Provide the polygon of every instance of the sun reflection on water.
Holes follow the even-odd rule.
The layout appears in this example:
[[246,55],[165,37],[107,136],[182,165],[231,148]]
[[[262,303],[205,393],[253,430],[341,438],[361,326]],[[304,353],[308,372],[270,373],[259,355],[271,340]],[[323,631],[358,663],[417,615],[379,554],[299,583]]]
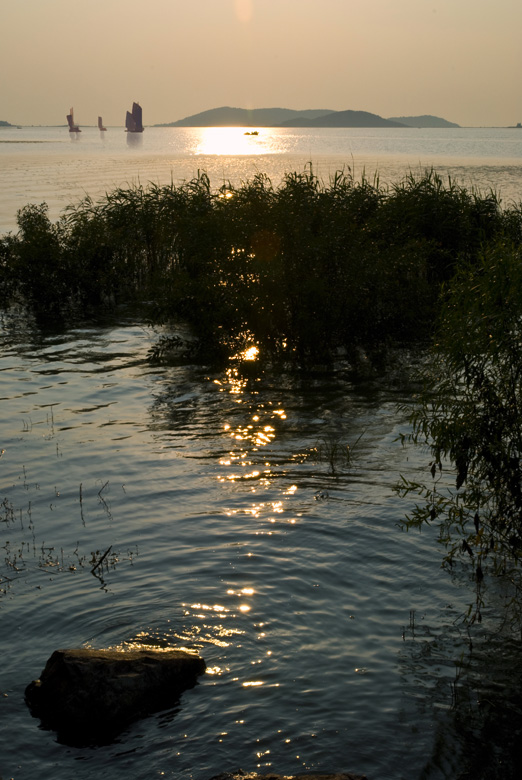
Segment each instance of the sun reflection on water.
[[256,360],[259,356],[259,350],[257,346],[253,345],[244,350],[241,356],[243,360],[248,361],[252,361]]
[[[272,450],[278,444],[277,439],[286,427],[287,413],[280,399],[276,401],[262,401],[262,396],[264,378],[263,367],[258,361],[260,356],[258,346],[249,342],[234,354],[228,366],[220,376],[210,378],[215,384],[216,391],[229,397],[227,417],[221,422],[223,439],[227,442],[217,461],[222,468],[215,477],[223,484],[241,484],[251,493],[254,500],[250,503],[242,502],[241,508],[232,505],[223,509],[224,514],[232,520],[232,525],[227,524],[227,528],[235,527],[237,520],[252,538],[282,536],[300,521],[301,514],[289,511],[299,487],[293,483],[286,483],[277,488],[275,480],[280,476],[281,469],[273,466],[273,457],[280,459],[280,452]],[[253,593],[229,589],[226,595],[238,598],[238,605],[232,610],[238,616],[252,614],[253,605],[248,597]],[[233,490],[230,495],[235,504],[238,495]],[[275,489],[275,495],[260,495]],[[240,518],[247,518],[250,523],[246,524]],[[253,556],[251,552],[244,551],[247,557]]]
[[240,156],[255,156],[278,153],[282,151],[280,138],[268,128],[264,128],[254,135],[251,128],[241,127],[207,127],[198,129],[198,135],[195,150],[195,155]]

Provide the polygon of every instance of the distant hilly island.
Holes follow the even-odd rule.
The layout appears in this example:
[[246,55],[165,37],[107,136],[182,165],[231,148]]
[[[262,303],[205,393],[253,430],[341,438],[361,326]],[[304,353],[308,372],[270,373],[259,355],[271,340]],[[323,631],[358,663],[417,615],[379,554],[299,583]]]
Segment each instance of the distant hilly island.
[[296,110],[281,108],[246,109],[229,107],[220,107],[199,113],[174,122],[157,125],[163,127],[228,127],[232,126],[245,127],[265,127],[328,128],[351,127],[367,128],[378,127],[455,128],[459,125],[438,117],[429,115],[392,117],[386,118],[369,112],[348,110],[338,111],[323,109]]

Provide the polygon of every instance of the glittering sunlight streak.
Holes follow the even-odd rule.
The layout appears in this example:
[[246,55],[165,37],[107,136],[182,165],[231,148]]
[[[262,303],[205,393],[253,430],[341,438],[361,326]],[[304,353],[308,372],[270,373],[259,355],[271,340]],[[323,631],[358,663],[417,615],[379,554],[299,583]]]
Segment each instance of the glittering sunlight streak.
[[259,350],[257,346],[253,345],[246,348],[242,354],[243,360],[248,361],[253,361],[257,359],[259,355]]
[[[218,480],[223,482],[249,481],[266,488],[270,485],[272,471],[269,462],[253,455],[274,442],[279,427],[286,419],[286,414],[283,408],[254,404],[254,408],[245,409],[246,415],[241,415],[241,422],[224,423],[223,430],[226,437],[230,439],[230,449],[220,457],[219,464],[226,467],[233,467],[234,471],[225,474],[219,473]],[[230,358],[233,365],[226,369],[222,378],[212,380],[220,392],[227,393],[234,398],[234,404],[242,406],[248,395],[247,390],[249,384],[258,381],[250,370],[245,371],[246,367],[255,363],[260,358],[259,347],[248,342],[242,350]],[[253,485],[252,490],[257,490]]]

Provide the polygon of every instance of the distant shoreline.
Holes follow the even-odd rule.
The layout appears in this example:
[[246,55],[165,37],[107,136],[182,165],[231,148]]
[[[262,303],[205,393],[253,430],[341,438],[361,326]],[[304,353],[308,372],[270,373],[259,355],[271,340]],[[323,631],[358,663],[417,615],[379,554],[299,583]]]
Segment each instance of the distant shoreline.
[[[329,127],[316,126],[314,127],[298,127],[269,125],[178,125],[171,123],[158,123],[144,127],[155,128],[186,129],[221,128],[229,127],[238,129],[256,127],[267,129],[370,129],[384,129],[393,130],[416,129],[449,130],[488,129],[492,130],[507,129],[522,130],[518,125],[505,125],[467,126],[461,125],[457,126],[425,127],[412,126],[392,127],[363,127],[351,126]],[[48,128],[67,129],[67,125],[36,124],[24,125],[0,125],[0,130],[40,128]],[[123,125],[107,125],[108,129],[124,130]],[[97,125],[81,125],[82,128],[88,128],[97,129]],[[14,143],[23,141],[13,141]]]

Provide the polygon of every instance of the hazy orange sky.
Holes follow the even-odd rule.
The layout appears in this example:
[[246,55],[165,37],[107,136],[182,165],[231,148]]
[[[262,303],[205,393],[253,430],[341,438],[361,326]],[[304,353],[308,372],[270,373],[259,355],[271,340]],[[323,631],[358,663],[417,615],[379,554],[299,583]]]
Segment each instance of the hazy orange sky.
[[82,0],[0,0],[0,119],[19,124],[64,124],[69,107],[74,106],[76,120],[81,124],[94,124],[99,113],[107,125],[123,125],[126,110],[135,99],[143,106],[145,125],[172,121],[218,106],[312,108],[365,110],[384,116],[433,114],[466,126],[506,126],[522,121],[522,0]]

